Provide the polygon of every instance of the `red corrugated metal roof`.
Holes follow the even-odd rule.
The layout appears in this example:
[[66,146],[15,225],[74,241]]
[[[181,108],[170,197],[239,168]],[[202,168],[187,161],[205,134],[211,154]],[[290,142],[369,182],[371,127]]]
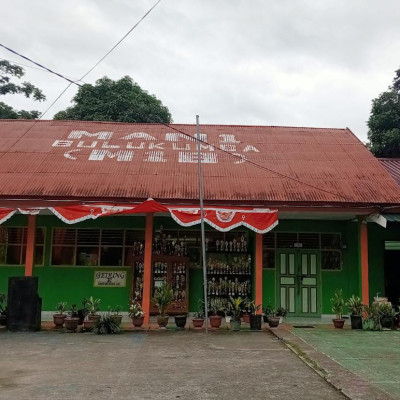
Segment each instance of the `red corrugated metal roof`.
[[400,159],[398,158],[380,158],[379,160],[380,162],[383,166],[389,173],[396,182],[400,185]]
[[[196,129],[194,125],[127,124],[121,123],[71,121],[42,121],[0,120],[0,198],[91,199],[130,201],[151,197],[159,200],[186,201],[198,199],[197,162],[196,143],[179,134],[178,130],[194,136]],[[284,127],[201,125],[201,131],[206,141],[235,154],[237,158],[204,145],[202,149],[205,199],[209,201],[248,203],[329,203],[394,204],[400,201],[399,189],[385,170],[349,129],[329,129]],[[249,162],[260,164],[261,169]],[[240,162],[245,158],[248,162]]]

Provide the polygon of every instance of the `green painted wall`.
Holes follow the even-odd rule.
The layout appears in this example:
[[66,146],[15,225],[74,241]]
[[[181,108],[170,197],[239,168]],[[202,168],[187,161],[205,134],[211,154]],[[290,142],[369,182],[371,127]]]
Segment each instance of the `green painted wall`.
[[[131,269],[122,267],[115,268],[127,271],[127,286],[123,288],[93,288],[94,271],[111,269],[98,267],[74,267],[50,266],[51,240],[51,227],[66,227],[64,223],[54,216],[38,216],[38,226],[46,228],[46,236],[44,266],[34,266],[34,275],[39,277],[40,294],[43,299],[43,310],[53,310],[56,304],[62,300],[80,305],[83,298],[92,295],[102,299],[101,309],[106,310],[111,305],[120,304],[126,311],[128,307],[130,292]],[[341,288],[346,298],[353,294],[361,295],[360,275],[359,222],[344,221],[281,220],[275,231],[280,232],[338,232],[342,234],[342,241],[348,247],[342,251],[343,259],[343,266],[341,271],[321,271],[322,286],[321,290],[322,302],[321,314],[331,313],[330,306],[330,300],[336,288]],[[369,234],[369,256],[370,296],[384,292],[384,273],[383,269],[385,240],[400,240],[400,227],[390,225],[386,230],[375,224],[368,224]],[[145,229],[145,217],[108,217],[102,219],[94,220],[72,225],[73,228],[95,227],[102,228],[126,228]],[[189,305],[190,311],[196,311],[198,307],[198,298],[202,298],[203,288],[202,269],[198,268],[190,268],[189,274],[190,278],[189,284],[190,294]],[[275,271],[271,269],[263,269],[263,307],[270,303],[274,306],[277,295],[276,278]],[[8,276],[22,276],[24,272],[24,267],[0,266],[0,292],[6,292]],[[168,217],[156,217],[154,224],[157,230],[162,224],[165,229],[174,229],[185,230]],[[6,222],[5,226],[27,226],[27,216],[16,215]],[[249,249],[254,247],[254,233],[250,233],[249,238]],[[192,231],[199,230],[199,226],[187,229]],[[206,226],[207,231],[212,229]]]

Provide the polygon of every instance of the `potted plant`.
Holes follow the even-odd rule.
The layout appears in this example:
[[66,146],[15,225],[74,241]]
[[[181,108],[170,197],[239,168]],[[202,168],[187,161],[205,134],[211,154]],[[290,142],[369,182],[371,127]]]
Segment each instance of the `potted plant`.
[[378,305],[373,303],[370,307],[365,305],[364,309],[365,313],[364,312],[363,325],[363,330],[371,331],[375,331],[380,330],[382,329],[380,321],[380,318]]
[[351,326],[352,329],[361,329],[363,328],[362,317],[362,312],[364,308],[364,306],[359,296],[352,295],[348,300],[346,304],[349,309],[350,312]]
[[133,300],[131,300],[131,301],[129,309],[129,316],[132,320],[133,325],[138,328],[142,327],[144,320],[145,313],[142,308],[139,302],[135,299]]
[[380,302],[378,305],[378,311],[381,327],[387,329],[393,329],[394,327],[394,321],[396,313],[392,306],[390,302]]
[[276,311],[276,316],[280,317],[280,321],[278,322],[283,323],[283,320],[286,316],[288,312],[288,310],[282,307],[278,307]]
[[272,313],[274,310],[272,306],[272,305],[268,304],[264,310],[263,315],[263,319],[264,323],[268,323],[268,319],[271,314],[272,316]]
[[336,318],[332,319],[335,328],[339,329],[343,329],[343,328],[345,321],[343,318],[343,312],[345,304],[341,289],[337,289],[335,292],[334,296],[330,299],[332,308],[332,312],[336,315]]
[[233,331],[239,331],[241,326],[241,318],[244,307],[244,302],[242,298],[240,297],[234,298],[230,295],[229,302],[229,310],[230,310],[232,314],[230,323],[232,332]]
[[199,298],[198,305],[198,310],[197,312],[193,314],[192,320],[193,326],[196,329],[201,329],[204,323],[204,302],[200,299]]
[[261,330],[262,320],[262,315],[257,313],[261,308],[261,304],[257,305],[253,300],[250,304],[250,329],[253,330]]
[[101,301],[100,299],[96,299],[92,296],[88,297],[90,298],[84,299],[83,303],[84,305],[84,309],[86,309],[89,311],[88,318],[90,320],[94,320],[98,321],[100,319],[100,315],[96,313],[99,309],[99,305]]
[[209,316],[210,324],[212,328],[217,329],[221,326],[222,321],[222,317],[221,314],[224,313],[225,308],[226,308],[220,298],[211,298],[209,302]]
[[109,309],[111,313],[111,318],[114,322],[116,325],[120,326],[122,321],[123,316],[120,313],[120,312],[122,308],[120,305],[116,305],[112,307],[109,307]]
[[177,315],[174,317],[175,321],[175,322],[177,329],[184,329],[187,321],[187,314],[180,314],[182,315]]
[[270,328],[275,328],[279,326],[280,320],[280,316],[277,315],[277,310],[272,308],[269,309],[269,314],[267,315],[268,321]]
[[4,304],[6,299],[6,295],[4,293],[0,293],[0,326],[6,326],[7,324],[7,307],[2,305]]
[[76,304],[72,304],[70,308],[67,316],[64,320],[64,324],[67,331],[74,332],[75,332],[78,326],[79,320],[79,316],[78,318]]
[[53,318],[54,324],[56,328],[62,328],[64,324],[64,319],[65,321],[66,316],[64,313],[66,309],[67,305],[67,302],[63,301],[57,304],[56,311],[58,311],[58,313],[57,314],[53,314]]
[[251,311],[252,306],[254,302],[251,300],[247,298],[246,298],[244,302],[245,305],[242,317],[243,317],[243,322],[246,323],[250,323]]
[[173,291],[169,285],[164,282],[161,286],[155,290],[155,295],[154,293],[153,301],[156,305],[159,311],[159,315],[157,317],[157,322],[160,328],[164,328],[167,326],[169,317],[166,311],[168,307],[173,300]]

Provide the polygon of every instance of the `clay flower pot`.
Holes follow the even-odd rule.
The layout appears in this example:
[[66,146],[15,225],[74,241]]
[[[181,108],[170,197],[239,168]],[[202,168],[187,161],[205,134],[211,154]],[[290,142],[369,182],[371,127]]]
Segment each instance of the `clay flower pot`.
[[53,316],[53,320],[56,328],[58,328],[58,329],[63,327],[66,316],[65,314],[54,314]]
[[97,314],[89,314],[88,317],[89,320],[93,320],[97,322],[98,321],[101,319],[101,316]]
[[96,321],[94,320],[84,320],[83,322],[83,326],[85,330],[92,330],[94,325]]
[[162,316],[164,315],[157,315],[157,322],[160,328],[166,328],[167,324],[168,326],[169,315],[164,314],[166,315]]
[[219,315],[214,315],[209,317],[210,321],[210,324],[212,328],[218,329],[221,325],[222,321],[222,317]]
[[72,332],[76,331],[79,322],[79,318],[71,317],[66,317],[64,320],[64,324],[67,331],[72,331]]
[[244,314],[243,315],[243,322],[246,323],[250,323],[250,318],[251,318],[250,314],[246,314],[248,313]]
[[337,329],[343,329],[343,328],[345,321],[344,319],[332,319],[334,326]]
[[123,316],[121,315],[113,315],[112,314],[111,319],[116,325],[120,326],[120,325],[122,321]]
[[204,319],[200,318],[196,319],[192,319],[193,325],[194,328],[197,329],[201,329],[204,323]]
[[144,322],[144,316],[140,317],[132,317],[131,320],[132,318],[132,323],[134,326],[134,327],[138,328],[142,327],[142,326]]
[[184,329],[186,324],[187,319],[187,315],[178,315],[174,317],[176,326],[177,326],[177,329]]
[[280,317],[270,317],[269,316],[268,321],[270,328],[275,328],[279,326]]

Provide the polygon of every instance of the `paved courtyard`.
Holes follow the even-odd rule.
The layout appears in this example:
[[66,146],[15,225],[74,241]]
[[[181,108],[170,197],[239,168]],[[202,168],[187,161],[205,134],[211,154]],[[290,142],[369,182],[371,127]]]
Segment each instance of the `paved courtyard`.
[[364,378],[371,383],[392,396],[394,399],[400,399],[400,331],[383,331],[379,332],[361,331],[357,331],[346,329],[343,331],[321,326],[314,329],[293,329],[292,333],[319,351],[322,352],[350,371]]
[[53,399],[124,399],[272,399],[344,399],[343,395],[326,382],[283,344],[267,332],[213,332],[209,333],[188,331],[125,332],[118,335],[99,336],[88,333],[71,334],[46,331],[35,333],[11,333],[2,331],[0,335],[0,399]]

